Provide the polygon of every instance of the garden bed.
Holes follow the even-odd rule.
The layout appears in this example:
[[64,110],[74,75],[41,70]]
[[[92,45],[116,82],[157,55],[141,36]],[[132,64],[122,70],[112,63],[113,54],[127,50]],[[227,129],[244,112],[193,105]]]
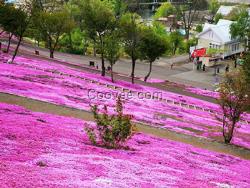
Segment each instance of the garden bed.
[[43,113],[32,112],[22,107],[0,103],[0,123],[1,127],[0,136],[0,177],[1,187],[5,188],[14,187],[28,187],[32,188],[45,187],[149,187],[218,187],[249,187],[250,183],[250,178],[249,171],[250,161],[231,156],[205,150],[194,147],[190,145],[176,142],[165,139],[161,139],[139,133],[133,136],[127,145],[131,149],[127,150],[113,150],[92,146],[88,140],[84,131],[84,122],[78,119],[62,117]]

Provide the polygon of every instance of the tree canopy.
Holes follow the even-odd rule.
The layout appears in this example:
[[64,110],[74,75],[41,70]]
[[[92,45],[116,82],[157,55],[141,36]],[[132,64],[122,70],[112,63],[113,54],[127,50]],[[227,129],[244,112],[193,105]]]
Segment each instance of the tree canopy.
[[250,17],[248,13],[249,12],[242,12],[239,16],[237,21],[231,24],[230,28],[230,32],[233,38],[237,38],[245,41],[245,52],[247,48],[247,41],[249,36],[250,38]]
[[68,32],[73,26],[73,22],[66,11],[60,10],[61,11],[57,11],[50,13],[51,12],[40,11],[37,13],[33,19],[33,22],[35,26],[41,33],[41,35],[44,41],[46,41],[48,46],[50,50],[50,57],[53,58],[54,56],[54,52],[56,48],[59,41],[60,37],[63,33]]
[[167,2],[165,3],[164,3],[157,9],[155,14],[154,17],[156,19],[160,18],[161,17],[166,17],[170,15],[175,13],[176,12],[175,8],[171,3]]
[[131,57],[132,63],[132,71],[131,73],[132,83],[134,83],[134,77],[135,65],[136,61],[140,56],[139,49],[140,43],[140,39],[141,25],[141,20],[140,16],[134,13],[127,13],[123,15],[120,21],[121,33],[122,35],[126,53]]
[[149,71],[147,75],[145,76],[144,81],[148,81],[147,80],[151,73],[152,69],[152,63],[163,54],[165,53],[168,47],[165,38],[164,38],[159,35],[150,27],[144,27],[141,33],[140,41],[141,39],[140,46],[140,53],[141,59],[143,59],[149,61],[150,65],[149,66]]

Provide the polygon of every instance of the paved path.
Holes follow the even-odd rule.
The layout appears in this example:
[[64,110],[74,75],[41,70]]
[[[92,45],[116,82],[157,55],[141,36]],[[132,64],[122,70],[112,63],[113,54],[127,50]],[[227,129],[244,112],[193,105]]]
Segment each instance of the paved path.
[[[166,91],[172,92],[175,93],[182,95],[184,95],[196,98],[210,102],[215,103],[217,103],[215,99],[207,96],[198,95],[194,93],[187,91],[186,91],[184,86],[175,86],[177,85],[170,82],[158,83],[150,83],[146,82],[136,79],[135,82],[136,83],[138,84],[152,87]],[[87,66],[71,64],[67,62],[62,61],[55,59],[51,59],[47,57],[41,56],[41,55],[38,57],[33,54],[30,54],[26,52],[28,51],[21,50],[21,53],[26,55],[27,56],[35,57],[37,58],[44,59],[67,66],[81,70],[100,74],[100,70],[92,69]],[[120,74],[115,74],[115,79],[120,80],[124,80],[129,82],[131,81],[130,77],[124,76]],[[110,76],[108,72],[106,76]]]
[[[152,71],[151,78],[155,78],[192,86],[196,87],[200,87],[200,88],[213,90],[215,82],[214,72],[214,68],[207,68],[206,72],[193,70],[193,63],[188,63],[188,55],[183,55],[170,58],[161,58],[155,62],[154,62]],[[54,56],[56,60],[58,60],[66,62],[70,62],[81,65],[88,65],[90,61],[95,61],[98,66],[101,67],[100,58],[91,56],[86,56],[70,54],[67,53],[55,52]],[[114,67],[114,71],[120,74],[126,74],[126,76],[129,76],[131,72],[131,63],[130,59],[120,59]],[[149,67],[147,63],[137,60],[136,66],[135,75],[142,78],[147,74]],[[30,54],[34,54],[35,48],[31,45],[26,43],[21,45],[20,49],[29,53]],[[49,53],[48,49],[39,48],[40,56],[49,57]],[[173,69],[170,68],[172,63],[174,63]]]
[[[184,63],[179,61],[183,61],[189,57],[185,56],[178,56],[178,57],[170,59],[161,60],[157,61],[153,68],[152,76],[156,76],[153,78],[160,78],[164,77],[164,80],[169,80],[172,82],[158,83],[146,83],[136,79],[136,83],[143,85],[149,86],[168,91],[176,93],[183,95],[189,96],[204,100],[209,102],[216,103],[216,100],[210,97],[198,95],[187,91],[182,88],[185,86],[177,87],[173,82],[190,85],[198,87],[210,89],[212,88],[211,84],[205,82],[209,82],[207,78],[202,72],[192,71],[194,65]],[[24,44],[26,45],[22,45],[19,52],[23,54],[52,61],[72,67],[93,72],[99,72],[100,70],[89,69],[88,66],[90,60],[94,60],[96,62],[100,62],[101,59],[90,56],[86,56],[76,55],[58,52],[55,52],[55,59],[49,59],[49,53],[47,49],[39,49],[40,53],[40,56],[35,56],[34,52],[34,48],[29,45]],[[130,76],[121,74],[121,73],[126,72],[130,72],[130,61],[123,59],[114,66],[120,69],[114,71],[119,72],[115,75],[115,79],[130,81]],[[147,73],[148,66],[143,62],[138,61],[136,68],[136,72],[141,72],[142,76]],[[179,65],[174,67],[171,71],[170,65],[172,61],[173,61]],[[69,64],[68,62],[74,63],[76,65]],[[211,71],[207,74],[212,75]],[[203,80],[203,83],[198,81]]]
[[[193,67],[192,63],[188,63],[188,55],[183,55],[170,58],[161,58],[155,62],[154,62],[151,75],[151,78],[155,78],[165,80],[169,80],[175,82],[209,89],[213,89],[212,83],[201,82],[197,79],[195,79],[196,72],[193,72]],[[81,65],[88,65],[90,61],[95,61],[98,66],[101,67],[100,58],[91,56],[86,56],[70,54],[67,53],[55,52],[54,56],[56,60],[75,63]],[[124,59],[119,60],[114,67],[114,71],[120,74],[126,74],[126,76],[129,76],[131,72],[131,59]],[[148,72],[149,67],[147,63],[137,60],[135,74],[138,77],[144,77]],[[29,44],[22,44],[20,49],[30,53],[30,54],[34,54],[35,48]],[[49,57],[49,53],[48,49],[39,48],[40,56]],[[191,77],[182,78],[178,78],[179,74],[185,73],[191,72]],[[174,63],[173,69],[170,68],[172,63]],[[205,74],[202,75],[206,76]]]

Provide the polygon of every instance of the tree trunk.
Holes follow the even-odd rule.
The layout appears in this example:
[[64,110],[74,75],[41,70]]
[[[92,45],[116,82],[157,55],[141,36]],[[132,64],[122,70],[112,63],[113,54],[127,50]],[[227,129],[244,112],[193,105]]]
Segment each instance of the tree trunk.
[[101,59],[102,67],[102,71],[101,75],[104,76],[105,76],[105,67],[104,52],[104,48],[103,50],[104,47],[102,35],[99,35],[101,44]]
[[50,49],[50,58],[54,58],[54,50],[52,49]]
[[71,32],[69,32],[69,38],[70,50],[72,53],[73,49],[72,40]]
[[132,60],[132,70],[131,74],[132,84],[134,84],[134,79],[135,65],[136,61],[133,57]]
[[94,40],[93,49],[93,54],[95,58],[96,56],[96,42]]
[[105,64],[103,51],[101,55],[102,67],[102,74],[100,75],[105,76]]
[[112,83],[114,83],[113,70],[113,64],[111,64],[111,77]]
[[186,39],[189,40],[190,32],[189,30],[191,29],[187,28],[186,31]]
[[224,125],[226,124],[224,121],[223,126],[223,134],[225,143],[228,144],[230,143],[233,137],[234,129],[236,122],[232,122],[232,126],[228,126]]
[[244,44],[245,42],[244,47],[244,52],[247,52],[247,45],[248,39],[245,39],[245,40]]
[[49,37],[48,43],[50,55],[50,58],[54,58],[54,53],[52,45],[52,39]]
[[8,54],[10,46],[10,45],[13,34],[11,32],[9,35],[7,49],[6,48]]
[[176,53],[176,49],[177,51],[176,44],[175,47],[173,49],[173,55],[177,54]]
[[147,75],[145,76],[144,81],[147,82],[147,80],[149,77],[151,73],[152,69],[152,61],[150,61],[149,67],[149,71]]
[[22,36],[20,36],[19,40],[13,55],[11,62],[13,63],[19,49],[19,47],[21,43],[22,39]]
[[[54,52],[57,46],[59,39],[59,35],[56,39],[54,46],[53,45],[53,48],[51,44],[50,53],[50,58],[54,58]],[[52,42],[51,43],[52,45]]]

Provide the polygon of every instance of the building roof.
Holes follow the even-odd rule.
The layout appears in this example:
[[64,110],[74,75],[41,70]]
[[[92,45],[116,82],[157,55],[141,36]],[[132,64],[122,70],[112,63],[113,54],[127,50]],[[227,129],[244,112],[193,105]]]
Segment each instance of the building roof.
[[224,43],[224,44],[232,41],[230,31],[230,26],[233,22],[228,20],[220,19],[218,23],[216,25],[212,24],[208,24],[208,23],[205,24],[202,32],[198,34],[198,37],[202,37],[201,36],[209,31],[211,31],[218,37],[220,41],[217,42]]
[[220,7],[217,12],[217,14],[222,14],[223,16],[227,16],[233,9],[234,8],[237,6],[222,6],[224,5],[220,6]]
[[230,3],[243,4],[250,4],[250,1],[248,0],[219,0],[219,2],[221,2],[226,3],[224,2]]

